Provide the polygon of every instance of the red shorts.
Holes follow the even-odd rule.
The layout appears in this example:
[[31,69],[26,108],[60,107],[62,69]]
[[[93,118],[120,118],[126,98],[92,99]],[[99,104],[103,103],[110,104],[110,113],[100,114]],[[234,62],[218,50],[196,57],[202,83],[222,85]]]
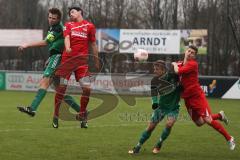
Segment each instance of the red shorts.
[[202,94],[198,95],[191,96],[191,97],[183,99],[185,100],[185,104],[187,108],[189,114],[194,122],[198,120],[201,117],[206,117],[211,116],[212,113],[206,98],[203,92]]
[[74,72],[76,81],[78,81],[82,78],[90,75],[89,71],[88,70],[87,57],[85,56],[63,56],[61,62],[61,63],[57,69],[55,75],[62,77],[65,79],[69,80],[72,73]]

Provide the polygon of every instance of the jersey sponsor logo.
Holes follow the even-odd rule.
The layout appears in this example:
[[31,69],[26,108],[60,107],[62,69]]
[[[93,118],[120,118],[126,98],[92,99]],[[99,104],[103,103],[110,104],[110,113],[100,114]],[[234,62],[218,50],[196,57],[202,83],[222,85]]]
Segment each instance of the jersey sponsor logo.
[[71,36],[75,36],[85,38],[87,38],[87,33],[78,31],[72,31],[71,34]]
[[53,42],[55,40],[55,36],[54,36],[53,32],[49,32],[49,34],[47,36],[47,40],[51,42]]

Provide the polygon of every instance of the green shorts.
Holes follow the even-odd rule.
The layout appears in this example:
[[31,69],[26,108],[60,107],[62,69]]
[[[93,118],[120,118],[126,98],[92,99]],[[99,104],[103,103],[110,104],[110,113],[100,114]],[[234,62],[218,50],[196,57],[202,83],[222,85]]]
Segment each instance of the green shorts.
[[176,109],[172,110],[168,110],[159,108],[153,111],[150,121],[150,122],[157,123],[163,120],[164,117],[167,116],[167,118],[172,118],[177,119],[178,117],[179,112],[179,108],[177,106]]
[[48,62],[43,74],[43,77],[49,77],[53,76],[56,70],[56,69],[60,63],[61,61],[61,54],[53,54],[55,55],[50,56],[48,60]]

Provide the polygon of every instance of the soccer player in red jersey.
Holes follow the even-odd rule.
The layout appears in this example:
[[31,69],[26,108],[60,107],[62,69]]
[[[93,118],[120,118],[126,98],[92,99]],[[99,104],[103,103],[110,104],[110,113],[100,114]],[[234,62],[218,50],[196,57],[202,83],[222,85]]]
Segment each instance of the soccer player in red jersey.
[[69,10],[69,14],[71,21],[65,23],[64,34],[64,39],[65,49],[62,56],[61,64],[55,75],[60,77],[60,84],[58,88],[57,86],[55,97],[55,108],[54,115],[57,119],[59,115],[59,108],[67,87],[67,83],[73,71],[75,75],[75,79],[80,83],[82,90],[82,95],[80,99],[80,111],[76,118],[81,121],[81,128],[87,128],[87,113],[86,109],[89,101],[90,92],[91,92],[90,74],[88,70],[88,65],[89,47],[91,47],[93,51],[95,66],[99,70],[98,50],[97,48],[95,35],[96,31],[95,26],[91,23],[83,19],[83,10],[79,7],[70,7]]
[[185,104],[189,114],[194,122],[197,126],[201,126],[206,123],[210,126],[212,127],[225,137],[228,143],[231,150],[234,150],[235,146],[234,138],[228,134],[228,133],[222,125],[216,120],[219,120],[224,121],[227,125],[228,121],[227,118],[224,113],[225,112],[221,111],[217,114],[212,114],[208,103],[204,93],[200,86],[198,79],[198,64],[196,60],[196,57],[198,50],[195,46],[189,46],[189,48],[185,51],[185,55],[184,60],[181,64],[179,63],[173,62],[174,70],[180,77],[180,82],[183,88],[181,95],[185,102]]

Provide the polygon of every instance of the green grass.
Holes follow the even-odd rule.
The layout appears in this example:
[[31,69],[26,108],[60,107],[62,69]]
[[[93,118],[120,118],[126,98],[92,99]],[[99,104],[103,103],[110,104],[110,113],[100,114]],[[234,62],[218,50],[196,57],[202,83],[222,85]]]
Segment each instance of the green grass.
[[[240,160],[240,142],[240,124],[239,120],[240,110],[240,100],[232,100],[210,99],[209,102],[214,113],[224,109],[230,120],[230,125],[225,127],[235,138],[237,143],[237,147],[235,151],[230,151],[223,137],[214,130],[208,126],[196,127],[187,115],[184,105],[181,108],[180,118],[174,127],[168,140],[165,142],[160,154],[154,156],[151,152],[154,144],[158,138],[164,126],[164,121],[156,128],[151,137],[144,145],[139,155],[133,156],[126,153],[136,144],[141,133],[146,128],[147,118],[151,113],[150,102],[150,98],[138,98],[136,107],[129,107],[124,101],[119,98],[118,106],[111,112],[89,121],[90,128],[86,129],[80,129],[78,121],[60,121],[60,129],[53,129],[51,126],[53,107],[53,94],[48,93],[40,107],[36,116],[32,118],[17,111],[16,106],[19,104],[29,104],[34,96],[34,93],[28,92],[18,92],[0,91],[1,100],[0,111],[0,159],[5,160],[21,160],[32,159],[37,160],[50,159],[73,160],[77,159],[100,160],[116,160],[120,159],[143,160],[152,160],[156,159],[167,160],[211,160],[215,159],[220,160]],[[92,98],[89,105],[92,109],[102,102],[98,99]],[[108,95],[102,95],[107,101],[112,100]]]

